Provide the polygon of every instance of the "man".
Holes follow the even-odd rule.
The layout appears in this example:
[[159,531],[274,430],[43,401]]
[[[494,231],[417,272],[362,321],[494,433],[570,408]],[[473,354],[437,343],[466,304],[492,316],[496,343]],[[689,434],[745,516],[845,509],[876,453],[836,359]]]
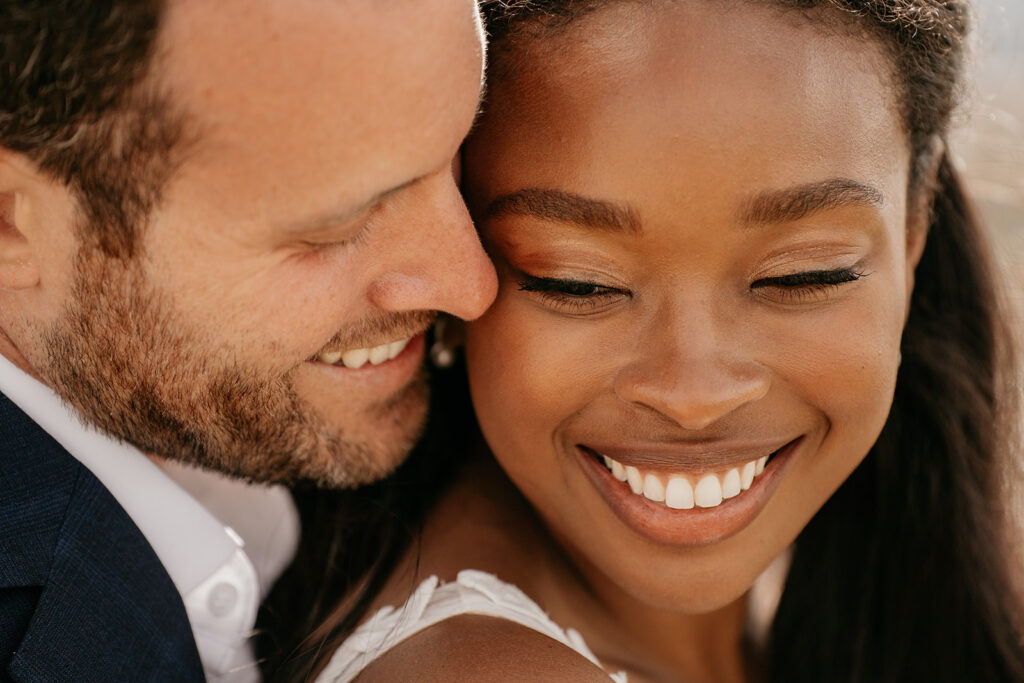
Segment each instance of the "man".
[[425,333],[437,310],[470,319],[484,312],[497,286],[452,178],[452,160],[475,115],[482,78],[482,35],[473,0],[145,0],[106,2],[13,0],[0,7],[0,362],[0,675],[18,680],[201,680],[252,680],[257,676],[248,642],[257,604],[294,545],[280,489],[245,488],[208,471],[266,484],[310,480],[332,487],[355,486],[384,476],[399,464],[419,434],[427,406],[421,367]]

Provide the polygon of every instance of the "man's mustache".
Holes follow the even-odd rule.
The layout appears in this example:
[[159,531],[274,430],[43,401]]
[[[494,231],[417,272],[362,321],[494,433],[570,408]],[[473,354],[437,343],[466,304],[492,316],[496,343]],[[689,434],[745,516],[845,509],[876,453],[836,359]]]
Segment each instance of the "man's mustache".
[[364,319],[341,331],[311,357],[315,359],[320,353],[344,351],[353,349],[368,348],[414,336],[427,330],[434,322],[439,314],[435,311],[415,311],[405,313],[382,315]]

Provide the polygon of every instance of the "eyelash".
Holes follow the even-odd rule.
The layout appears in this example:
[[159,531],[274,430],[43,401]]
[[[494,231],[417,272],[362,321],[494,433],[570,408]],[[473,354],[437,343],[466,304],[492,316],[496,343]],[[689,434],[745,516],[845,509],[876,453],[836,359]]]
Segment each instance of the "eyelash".
[[828,270],[817,270],[761,279],[751,285],[751,289],[775,288],[785,303],[803,303],[822,295],[826,295],[844,285],[858,280],[866,274],[855,266]]
[[[569,279],[536,277],[523,273],[518,283],[520,291],[536,293],[544,300],[573,313],[583,313],[592,311],[617,297],[632,296],[630,292],[585,281]],[[866,274],[855,267],[827,270],[817,270],[761,279],[751,285],[751,289],[776,288],[785,303],[803,303],[816,296],[829,293],[843,285],[858,280]]]
[[584,313],[592,311],[615,298],[622,296],[632,296],[629,292],[589,282],[571,279],[549,278],[531,276],[524,273],[518,283],[520,291],[537,293],[544,300],[572,313]]

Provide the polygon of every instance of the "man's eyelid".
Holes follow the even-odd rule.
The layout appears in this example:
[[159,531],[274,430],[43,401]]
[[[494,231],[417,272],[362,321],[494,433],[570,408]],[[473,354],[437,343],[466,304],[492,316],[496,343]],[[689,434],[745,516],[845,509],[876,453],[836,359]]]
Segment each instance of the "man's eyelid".
[[357,226],[361,228],[373,213],[385,206],[395,197],[407,189],[416,185],[432,174],[427,173],[411,179],[378,194],[359,205],[343,210],[334,212],[286,226],[286,230],[292,238],[301,241],[315,241],[311,238],[327,233],[336,234],[347,227]]
[[334,224],[325,224],[314,229],[302,236],[300,242],[315,247],[322,247],[342,245],[347,245],[357,241],[366,230],[380,204],[379,203],[366,209],[358,215],[339,221]]

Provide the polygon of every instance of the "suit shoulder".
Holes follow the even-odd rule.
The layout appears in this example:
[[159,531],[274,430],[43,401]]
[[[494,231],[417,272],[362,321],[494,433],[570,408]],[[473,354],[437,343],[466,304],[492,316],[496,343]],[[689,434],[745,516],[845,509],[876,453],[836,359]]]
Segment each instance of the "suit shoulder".
[[529,680],[539,683],[573,681],[584,683],[608,683],[609,675],[578,652],[543,634],[510,620],[487,616],[465,614],[449,618],[408,638],[373,662],[357,678],[358,683],[381,683],[394,680],[492,682],[515,680]]
[[0,395],[0,531],[0,586],[29,585],[37,583],[45,577],[79,479],[84,468],[54,440],[4,396]]

